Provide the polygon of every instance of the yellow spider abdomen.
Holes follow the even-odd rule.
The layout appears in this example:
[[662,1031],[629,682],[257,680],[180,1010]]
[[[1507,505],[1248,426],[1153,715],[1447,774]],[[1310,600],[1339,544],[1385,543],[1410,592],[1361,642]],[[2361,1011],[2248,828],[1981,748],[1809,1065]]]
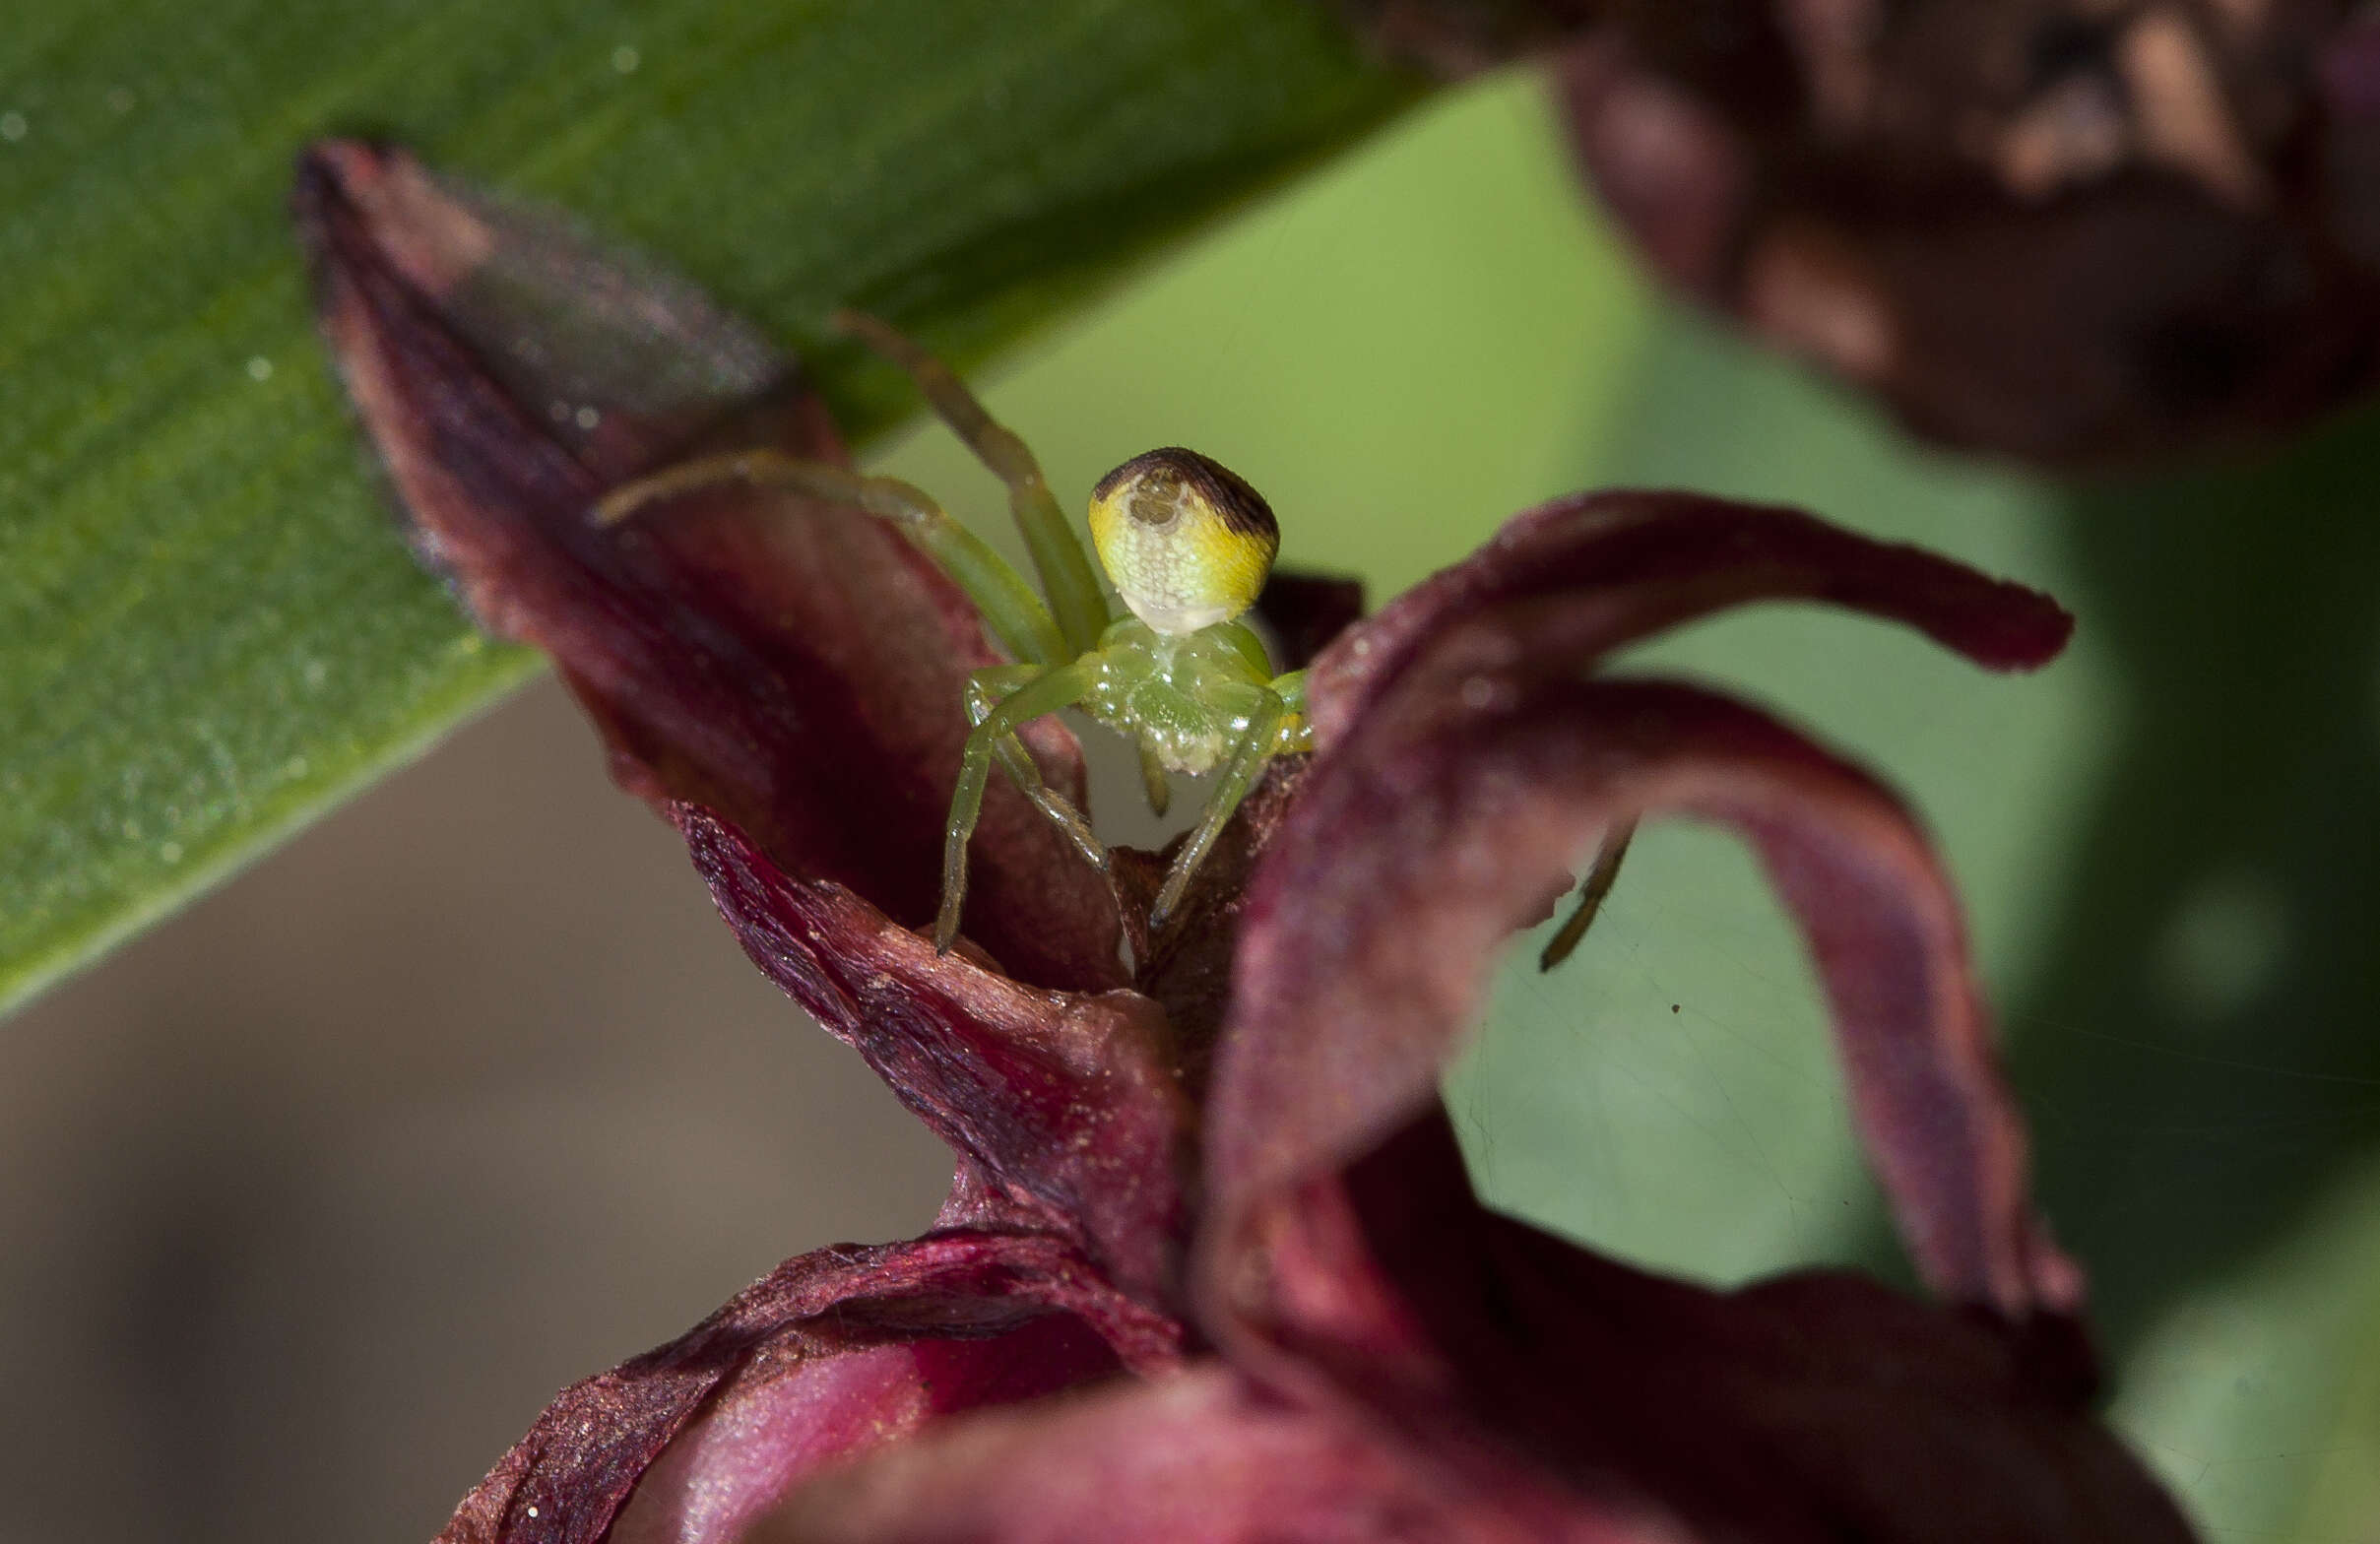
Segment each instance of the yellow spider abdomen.
[[1208,457],[1170,446],[1142,454],[1113,471],[1094,487],[1088,520],[1097,553],[1127,608],[1157,633],[1186,634],[1240,615],[1254,604],[1267,577],[1279,545],[1278,526],[1266,501],[1248,482]]

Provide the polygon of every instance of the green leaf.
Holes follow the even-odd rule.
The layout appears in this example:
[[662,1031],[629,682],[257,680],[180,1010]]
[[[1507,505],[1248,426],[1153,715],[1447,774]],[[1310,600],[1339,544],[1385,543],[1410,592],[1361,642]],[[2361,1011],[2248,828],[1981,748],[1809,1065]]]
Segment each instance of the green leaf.
[[[654,254],[800,343],[836,303],[859,303],[906,322],[967,361],[1077,303],[1158,243],[1357,137],[1420,95],[1415,83],[1369,62],[1313,7],[1274,0],[1044,0],[974,9],[928,1],[475,5],[380,0],[308,12],[301,28],[281,5],[31,2],[13,9],[0,91],[0,1007],[215,880],[536,669],[533,657],[484,643],[402,549],[317,349],[282,204],[292,155],[313,137],[367,128],[409,142],[441,168],[559,205]],[[901,399],[889,378],[825,382],[860,436],[887,425]]]

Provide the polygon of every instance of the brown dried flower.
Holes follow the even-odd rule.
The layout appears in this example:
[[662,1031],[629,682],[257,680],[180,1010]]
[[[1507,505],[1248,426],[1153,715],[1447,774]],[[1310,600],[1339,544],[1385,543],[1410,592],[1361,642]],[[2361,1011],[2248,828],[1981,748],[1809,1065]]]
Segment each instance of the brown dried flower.
[[1649,263],[1673,284],[1786,348],[1878,392],[1919,430],[1951,442],[2063,464],[2142,459],[2287,428],[2369,392],[2380,364],[2380,26],[2367,7],[2304,0],[1354,0],[1346,8],[1383,39],[1453,73],[1546,49],[1587,176]]

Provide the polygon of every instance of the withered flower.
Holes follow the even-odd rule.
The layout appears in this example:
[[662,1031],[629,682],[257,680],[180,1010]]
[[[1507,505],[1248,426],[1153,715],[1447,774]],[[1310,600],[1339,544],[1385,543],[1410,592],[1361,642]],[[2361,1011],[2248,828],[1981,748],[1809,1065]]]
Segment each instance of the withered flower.
[[[2070,621],[2039,595],[1792,513],[1675,493],[1570,498],[1516,518],[1483,550],[1328,640],[1311,665],[1316,753],[1278,768],[1243,810],[1173,930],[1145,932],[1157,856],[1121,854],[1104,880],[1004,788],[987,802],[961,949],[939,957],[927,938],[966,672],[994,656],[956,592],[881,523],[794,495],[715,487],[623,528],[587,518],[608,486],[702,446],[768,443],[814,460],[844,453],[797,369],[688,289],[603,255],[565,228],[438,181],[402,154],[350,143],[311,151],[296,195],[329,341],[419,546],[490,629],[547,649],[606,736],[618,779],[674,821],[749,956],[826,1028],[854,1046],[958,1158],[934,1231],[905,1244],[826,1249],[790,1261],[678,1341],[564,1391],[456,1512],[451,1542],[945,1539],[2183,1539],[2172,1505],[2090,1415],[2081,1279],[2030,1210],[2022,1127],[1998,1073],[1950,885],[1912,819],[1879,784],[1763,714],[1691,684],[1587,676],[1610,650],[1685,619],[1757,599],[1815,599],[1907,623],[1989,668],[2028,668],[2059,650]],[[1723,822],[1751,841],[1805,933],[1826,984],[1860,1130],[1937,1308],[1843,1272],[1806,1272],[1721,1293],[1611,1262],[1479,1206],[1437,1094],[1501,939],[1544,909],[1605,829],[1643,812]],[[1329,634],[1345,589],[1285,586],[1286,636]],[[1031,741],[1047,779],[1080,799],[1077,748],[1055,723]]]
[[1387,45],[1456,74],[1530,52],[1548,54],[1588,179],[1650,265],[1679,289],[1732,315],[1771,342],[1877,391],[1921,431],[1961,444],[2067,464],[2134,460],[2287,428],[2369,393],[2380,375],[2380,17],[2338,0],[1341,0],[1341,6]]

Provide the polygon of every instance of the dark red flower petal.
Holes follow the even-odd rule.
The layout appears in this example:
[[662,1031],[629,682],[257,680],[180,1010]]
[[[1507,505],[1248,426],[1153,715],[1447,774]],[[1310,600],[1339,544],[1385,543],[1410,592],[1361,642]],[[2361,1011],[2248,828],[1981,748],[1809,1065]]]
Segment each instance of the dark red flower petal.
[[[1981,665],[2000,670],[2034,668],[2058,654],[2072,631],[2072,618],[2049,598],[1913,547],[1878,543],[1796,511],[1680,492],[1618,490],[1561,499],[1514,518],[1482,550],[1400,596],[1377,615],[1346,630],[1312,665],[1308,696],[1319,749],[1324,750],[1429,648],[1450,682],[1472,670],[1581,671],[1619,647],[1715,611],[1760,600],[1812,600],[1903,622]],[[1477,660],[1447,648],[1444,634],[1493,608],[1504,611],[1502,629],[1476,634]]]
[[1394,1541],[1463,1544],[1676,1544],[1683,1537],[1663,1519],[1635,1509],[1592,1506],[1512,1464],[1488,1474],[1467,1471],[1406,1447],[1349,1411],[1299,1407],[1265,1393],[1226,1368],[1208,1367],[1148,1385],[1094,1391],[1046,1406],[972,1416],[808,1483],[749,1535],[752,1544],[1048,1544],[1076,1540],[1156,1541],[1178,1544],[1383,1544]]
[[1272,636],[1274,665],[1283,672],[1306,668],[1329,644],[1364,615],[1365,598],[1362,582],[1355,578],[1275,568],[1254,605],[1254,613]]
[[1240,912],[1253,867],[1293,803],[1310,757],[1294,754],[1273,759],[1223,830],[1162,933],[1151,934],[1145,923],[1184,835],[1158,853],[1124,847],[1112,849],[1110,870],[1136,962],[1136,989],[1159,1003],[1171,1025],[1182,1083],[1192,1099],[1202,1105],[1214,1051],[1228,1008]]
[[733,828],[695,808],[680,806],[676,814],[696,865],[752,960],[827,1029],[856,1047],[907,1105],[959,1153],[967,1171],[948,1222],[985,1220],[969,1202],[1027,1213],[1034,1226],[1073,1241],[1122,1285],[1152,1303],[1170,1295],[1188,1220],[1180,1179],[1193,1118],[1175,1072],[1166,1017],[1152,1000],[1126,990],[1083,997],[1022,986],[956,953],[946,957],[839,884],[790,877]]
[[829,1248],[785,1263],[681,1339],[565,1390],[459,1508],[439,1544],[594,1544],[601,1539],[725,1544],[810,1471],[906,1435],[950,1412],[1021,1400],[1126,1370],[1159,1373],[1175,1364],[1174,1326],[1114,1291],[1073,1250],[1052,1237],[958,1231],[892,1246]]
[[1797,513],[1688,494],[1613,493],[1561,501],[1512,520],[1489,546],[1342,635],[1313,666],[1310,693],[1319,756],[1256,874],[1247,903],[1234,1007],[1209,1119],[1210,1198],[1223,1213],[1342,1166],[1427,1107],[1505,935],[1540,913],[1607,827],[1642,812],[1682,811],[1734,824],[1757,846],[1810,940],[1834,1009],[1856,1115],[1921,1267],[1938,1290],[2017,1316],[2075,1307],[2080,1280],[2040,1236],[2026,1206],[2022,1128],[1999,1079],[1953,895],[1924,839],[1895,800],[1873,782],[1757,714],[1684,687],[1583,685],[1575,678],[1612,649],[1675,622],[1752,599],[1812,598],[1903,621],[1987,666],[2026,667],[2055,655],[2072,620],[2047,598],[1909,547],[1878,544]]
[[[1410,689],[1392,692],[1318,760],[1262,862],[1247,904],[1232,1018],[1219,1058],[1207,1127],[1209,1203],[1223,1218],[1350,1162],[1432,1103],[1441,1071],[1474,1018],[1499,948],[1512,930],[1537,916],[1612,821],[1639,814],[1683,813],[1735,827],[1755,848],[1808,940],[1832,1004],[1856,1123],[1922,1272],[1938,1292],[2018,1317],[2078,1307],[2080,1277],[2042,1235],[2028,1207],[2023,1128],[1999,1075],[1953,891],[1920,831],[1888,791],[1762,715],[1693,688],[1653,682],[1504,681],[1453,709]],[[1486,652],[1477,630],[1503,630],[1484,617],[1449,634],[1445,647],[1467,656]],[[1433,685],[1441,675],[1434,663],[1408,685]]]
[[[365,425],[393,479],[417,548],[450,578],[485,627],[548,651],[609,740],[619,780],[649,800],[696,803],[745,831],[788,872],[846,884],[906,926],[926,923],[938,902],[940,840],[966,724],[959,707],[965,673],[996,658],[959,592],[887,527],[855,510],[734,485],[687,495],[607,530],[590,519],[596,498],[621,482],[702,448],[772,446],[816,460],[846,459],[830,420],[792,363],[689,288],[597,249],[558,222],[515,211],[432,177],[405,154],[344,141],[315,147],[301,162],[295,203],[318,277],[323,328]],[[1122,985],[1117,924],[1103,883],[1014,791],[996,779],[975,842],[966,929],[1020,979],[1074,990]],[[1053,784],[1080,797],[1079,751],[1056,721],[1036,732],[1035,747]]]
[[1451,1128],[1435,1107],[1344,1174],[1311,1182],[1267,1208],[1264,1256],[1245,1259],[1244,1293],[1268,1340],[1267,1374],[1312,1398],[1352,1395],[1413,1450],[1463,1463],[1486,1433],[1591,1497],[1632,1496],[1682,1520],[1674,1537],[1717,1540],[2134,1541],[2179,1544],[2189,1532],[2171,1502],[2087,1410],[2087,1355],[2070,1320],[2045,1316],[2017,1325],[1988,1313],[1947,1314],[1849,1273],[1810,1271],[1724,1293],[1636,1270],[1483,1210],[1475,1201]]
[[[1904,620],[1987,665],[2026,666],[2054,655],[2070,623],[2046,599],[1908,549],[1883,547],[1796,515],[1679,495],[1615,495],[1558,505],[1515,521],[1493,546],[1344,635],[1314,670],[1320,748],[1258,865],[1244,909],[1234,998],[1208,1101],[1206,1200],[1195,1277],[1205,1324],[1241,1365],[1305,1401],[1350,1400],[1390,1423],[1413,1448],[1461,1463],[1491,1436],[1592,1497],[1638,1494],[1707,1538],[2182,1539],[2178,1512],[2087,1412],[2092,1363],[2079,1323],[2082,1276],[2049,1242],[2028,1201],[2024,1131],[1999,1072],[1952,889],[1914,821],[1876,782],[1755,711],[1684,684],[1580,679],[1601,653],[1662,625],[1748,598],[1811,596]],[[1481,1210],[1438,1102],[1438,1077],[1477,1011],[1500,944],[1555,895],[1615,822],[1667,812],[1730,825],[1753,845],[1808,939],[1832,1007],[1856,1123],[1923,1275],[1965,1312],[1932,1310],[1847,1276],[1804,1276],[1725,1295],[1634,1272]]]

